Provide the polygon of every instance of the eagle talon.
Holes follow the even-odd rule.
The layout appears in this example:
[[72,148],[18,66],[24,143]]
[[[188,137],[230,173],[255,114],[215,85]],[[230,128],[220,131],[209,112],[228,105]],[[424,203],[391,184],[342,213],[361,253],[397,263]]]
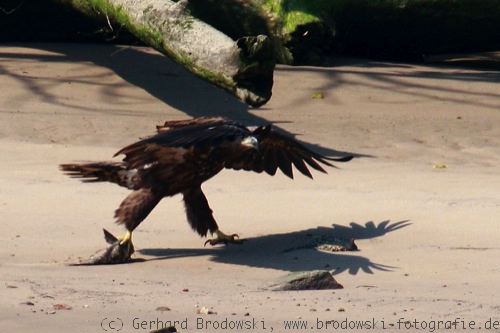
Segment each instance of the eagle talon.
[[216,233],[216,237],[212,239],[208,239],[204,244],[205,247],[208,244],[214,246],[222,243],[226,245],[229,243],[236,244],[242,244],[244,240],[239,239],[239,235],[235,234],[227,235],[222,232],[218,230],[214,233]]
[[101,250],[90,258],[89,260],[85,260],[80,263],[87,265],[102,265],[119,264],[126,263],[130,262],[132,254],[134,253],[134,246],[131,239],[131,232],[127,232],[127,233],[124,237],[118,238],[113,235],[104,229],[104,234],[106,242],[110,245],[105,249]]
[[134,246],[132,242],[132,232],[128,231],[127,232],[124,237],[120,238],[119,241],[118,245],[119,247],[124,249],[125,255],[126,257],[130,258],[131,256],[135,251]]
[[132,233],[130,231],[126,231],[128,232],[122,237],[118,239],[119,241],[119,246],[124,245],[128,243],[132,244]]

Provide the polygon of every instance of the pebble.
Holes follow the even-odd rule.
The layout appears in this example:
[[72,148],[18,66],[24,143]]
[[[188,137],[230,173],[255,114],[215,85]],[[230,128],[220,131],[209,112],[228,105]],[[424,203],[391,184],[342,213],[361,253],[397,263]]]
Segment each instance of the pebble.
[[54,310],[71,310],[72,308],[72,307],[66,304],[54,304],[53,307]]
[[211,310],[205,307],[201,307],[203,308],[198,309],[196,313],[198,314],[209,315],[217,314],[217,312]]
[[164,312],[168,311],[172,311],[171,310],[169,307],[165,306],[160,306],[156,308],[156,311]]

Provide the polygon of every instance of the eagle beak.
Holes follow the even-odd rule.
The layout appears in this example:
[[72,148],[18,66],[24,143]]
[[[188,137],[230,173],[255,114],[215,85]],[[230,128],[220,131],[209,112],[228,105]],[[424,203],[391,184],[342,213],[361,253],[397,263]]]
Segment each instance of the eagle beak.
[[259,148],[259,144],[257,138],[256,138],[252,136],[247,136],[249,137],[245,137],[241,142],[242,145],[258,150]]

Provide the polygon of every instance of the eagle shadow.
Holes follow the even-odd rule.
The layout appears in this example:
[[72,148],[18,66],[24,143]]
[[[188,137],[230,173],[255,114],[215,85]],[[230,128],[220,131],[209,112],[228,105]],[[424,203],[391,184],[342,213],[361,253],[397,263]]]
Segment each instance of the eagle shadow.
[[320,245],[336,242],[340,239],[368,239],[375,238],[411,225],[408,219],[392,223],[387,220],[380,222],[377,226],[372,220],[362,225],[352,222],[349,227],[335,224],[330,227],[320,227],[287,233],[261,236],[250,238],[241,245],[228,246],[224,248],[171,249],[167,248],[149,248],[138,250],[140,254],[153,257],[143,260],[147,261],[200,256],[211,256],[210,260],[219,263],[231,264],[262,268],[269,268],[292,272],[325,269],[331,270],[333,274],[339,274],[347,271],[351,276],[362,271],[371,275],[376,271],[391,271],[397,267],[371,262],[368,258],[355,254],[358,252],[327,252],[316,249]]

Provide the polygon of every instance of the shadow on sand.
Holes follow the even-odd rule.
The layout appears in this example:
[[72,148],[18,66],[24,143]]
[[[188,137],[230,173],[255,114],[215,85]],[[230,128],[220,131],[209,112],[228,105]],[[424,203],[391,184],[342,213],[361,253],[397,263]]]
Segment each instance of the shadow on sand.
[[[138,48],[110,45],[66,44],[23,44],[23,46],[54,52],[50,54],[24,53],[0,51],[0,58],[21,60],[26,59],[31,59],[43,62],[65,62],[80,63],[91,62],[98,66],[106,67],[131,84],[143,89],[153,96],[190,117],[213,116],[224,116],[240,122],[248,126],[256,126],[270,123],[266,119],[254,113],[266,113],[265,108],[255,109],[249,112],[249,107],[225,91],[193,75],[182,67],[161,54],[153,52],[146,48]],[[57,74],[52,78],[44,78],[49,84],[39,84],[37,79],[27,75],[21,75],[4,67],[0,61],[0,74],[7,75],[15,79],[35,95],[50,103],[91,113],[110,112],[110,110],[94,110],[81,105],[68,105],[68,100],[55,95],[50,92],[48,87],[53,88],[59,84],[67,84],[68,80],[96,85],[103,85],[101,98],[109,100],[118,97],[121,86],[104,86],[100,77],[66,77],[62,80]],[[342,151],[314,144],[305,144],[317,152],[327,156],[344,156],[348,154],[357,157],[372,157],[368,155]],[[275,126],[288,135],[297,136],[280,128],[277,121]],[[120,113],[119,109],[111,112]]]
[[372,274],[376,271],[391,271],[396,268],[382,264],[372,262],[367,258],[357,255],[358,252],[325,252],[317,250],[315,246],[340,238],[369,239],[382,236],[390,232],[409,226],[411,223],[407,220],[392,223],[387,219],[377,225],[371,221],[367,222],[363,225],[351,223],[349,227],[334,224],[331,228],[327,227],[321,227],[288,233],[271,235],[249,238],[241,245],[231,245],[224,248],[172,249],[155,248],[138,250],[139,254],[155,257],[145,261],[210,255],[213,262],[264,268],[268,268],[294,272],[299,271],[322,269],[332,270],[332,274],[338,274],[346,271],[354,275],[361,271]]

